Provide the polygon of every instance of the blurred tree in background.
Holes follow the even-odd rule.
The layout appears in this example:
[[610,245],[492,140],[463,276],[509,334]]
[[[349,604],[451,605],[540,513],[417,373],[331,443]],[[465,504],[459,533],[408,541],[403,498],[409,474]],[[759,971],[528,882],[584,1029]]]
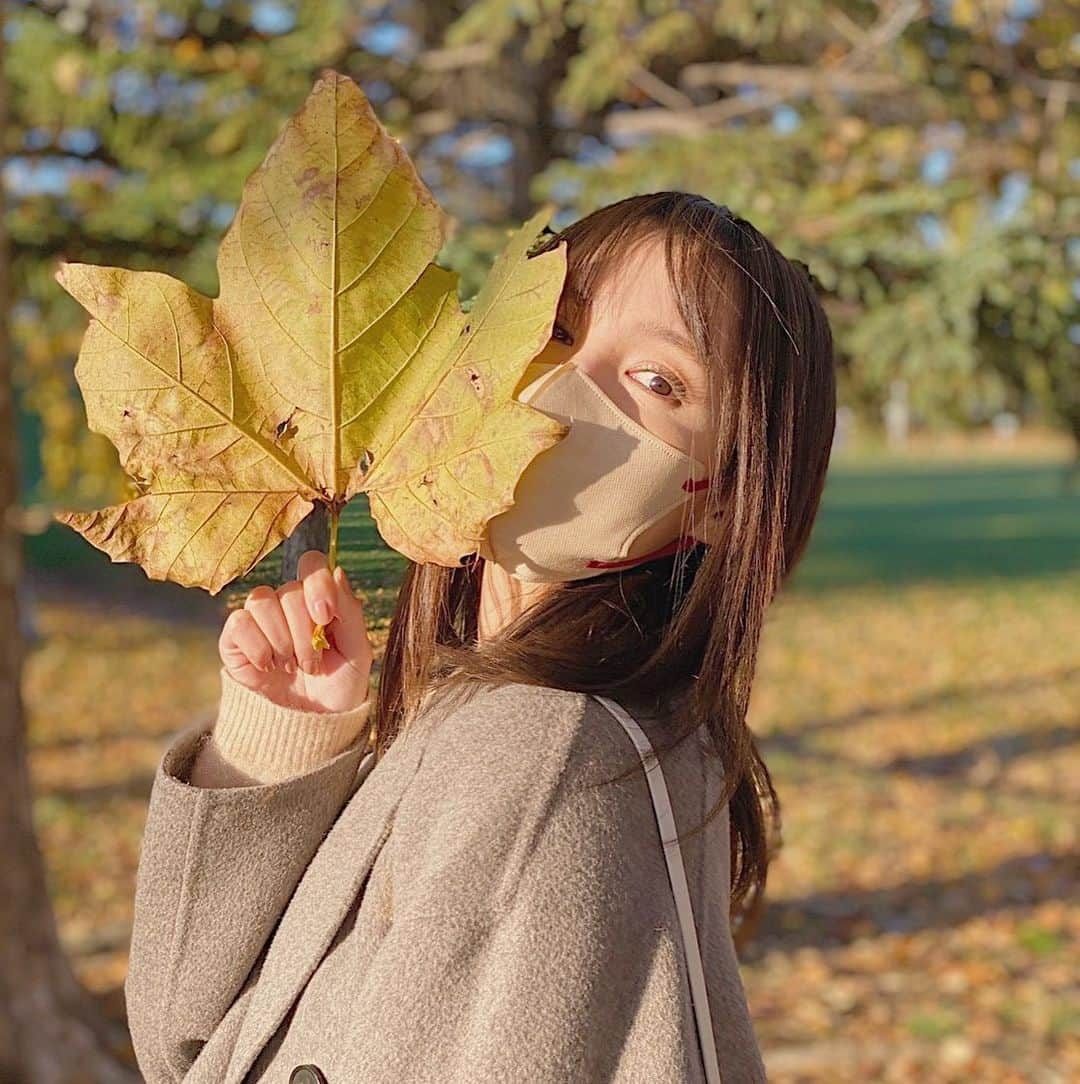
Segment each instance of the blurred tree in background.
[[[1080,257],[1074,246],[1069,267],[1066,240],[1078,226],[1076,114],[1067,108],[1075,100],[1076,4],[1031,2],[843,4],[810,0],[796,5],[747,1],[721,4],[561,4],[582,22],[569,72],[555,99],[573,133],[533,188],[536,197],[555,196],[576,213],[638,191],[677,187],[701,192],[749,218],[791,257],[804,259],[828,293],[843,369],[842,399],[876,414],[891,379],[907,378],[914,408],[932,423],[979,423],[1001,407],[1039,406],[1080,437],[1080,374],[1074,288]],[[484,0],[448,32],[452,42],[483,41],[502,47],[515,27],[515,4]],[[525,55],[532,64],[564,48],[556,16],[532,29]],[[581,162],[579,131],[597,133],[588,161]]]
[[440,258],[460,270],[468,297],[503,237],[547,197],[561,207],[556,226],[631,193],[669,188],[699,192],[751,219],[790,256],[806,260],[823,288],[838,339],[842,400],[875,423],[892,380],[905,378],[915,414],[931,425],[973,425],[1006,408],[1080,432],[1080,324],[1076,323],[1077,228],[1076,3],[1066,0],[841,2],[550,0],[546,2],[398,3],[84,0],[9,2],[7,73],[13,112],[6,147],[16,305],[12,314],[30,499],[116,500],[127,491],[110,444],[88,432],[71,373],[86,314],[52,281],[56,258],[164,270],[210,294],[217,293],[215,253],[245,180],[324,66],[355,77],[459,227]]

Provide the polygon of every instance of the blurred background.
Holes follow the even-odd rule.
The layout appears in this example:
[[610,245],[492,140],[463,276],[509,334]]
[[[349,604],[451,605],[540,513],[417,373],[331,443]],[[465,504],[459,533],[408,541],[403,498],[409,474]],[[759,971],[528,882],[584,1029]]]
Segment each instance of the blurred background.
[[[743,979],[773,1081],[1068,1081],[1080,1079],[1077,873],[1080,707],[1080,147],[1077,115],[1078,5],[1070,0],[815,0],[454,2],[9,0],[4,5],[4,317],[0,366],[0,478],[6,512],[0,595],[5,647],[0,675],[0,833],[8,864],[0,927],[0,1080],[137,1080],[123,1022],[123,988],[138,850],[153,771],[174,732],[215,711],[219,689],[216,638],[226,610],[256,581],[280,581],[280,552],[219,597],[149,581],[138,567],[115,564],[49,517],[56,507],[96,507],[131,495],[111,443],[89,431],[72,372],[87,315],[53,280],[57,259],[163,270],[215,296],[217,247],[248,177],[325,66],[355,78],[457,226],[438,261],[461,272],[462,299],[473,296],[506,236],[547,199],[557,204],[556,228],[622,196],[668,188],[700,192],[749,219],[819,280],[836,337],[840,410],[829,480],[809,555],[771,611],[749,718],[782,801],[783,831],[761,923],[740,947]],[[346,512],[341,558],[364,598],[379,658],[404,561],[380,541],[361,495]]]

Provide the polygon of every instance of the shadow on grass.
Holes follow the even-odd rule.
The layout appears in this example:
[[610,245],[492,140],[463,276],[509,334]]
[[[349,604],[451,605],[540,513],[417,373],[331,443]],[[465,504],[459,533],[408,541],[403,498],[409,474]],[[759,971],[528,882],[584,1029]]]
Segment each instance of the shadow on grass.
[[912,880],[890,887],[862,890],[847,888],[770,901],[756,933],[742,955],[746,962],[776,950],[788,953],[800,948],[820,949],[848,944],[857,939],[886,934],[908,934],[923,930],[956,928],[969,920],[1012,908],[1031,908],[1043,902],[1072,899],[1075,892],[1075,858],[1066,854],[1034,852],[1007,859],[988,869],[957,876]]
[[788,589],[813,592],[875,584],[896,586],[918,581],[947,582],[1042,577],[1080,570],[1080,494],[1061,491],[1062,465],[1054,462],[1017,465],[936,463],[860,467],[838,464],[831,468],[811,544]]
[[799,720],[784,728],[770,731],[763,740],[774,747],[783,748],[803,743],[812,736],[833,731],[841,731],[849,726],[861,724],[876,718],[927,712],[954,704],[963,704],[974,699],[1029,693],[1063,684],[1076,678],[1080,671],[1080,667],[1060,667],[1049,671],[990,681],[958,683],[930,692],[921,692],[899,700],[863,705],[850,711],[822,717]]
[[24,565],[32,597],[53,602],[77,600],[80,606],[177,622],[202,625],[220,623],[225,612],[223,595],[211,596],[205,591],[187,589],[173,582],[151,580],[140,567],[132,563],[115,563],[103,552],[90,545],[74,529],[53,522],[44,532],[24,538]]
[[936,779],[958,787],[978,786],[978,775],[992,772],[994,790],[1001,795],[1047,802],[1067,798],[1050,787],[1034,787],[1001,777],[1012,763],[1036,753],[1048,754],[1080,743],[1080,716],[1075,723],[991,734],[947,750],[917,755],[903,755],[878,763],[870,763],[837,749],[817,747],[814,740],[821,735],[856,727],[877,718],[902,715],[909,717],[936,710],[949,704],[998,695],[1010,695],[1063,684],[1080,674],[1078,668],[1066,668],[1011,681],[977,683],[863,708],[825,718],[811,719],[761,737],[758,744],[775,770],[782,757],[794,781],[803,773],[819,777],[822,770],[866,778],[873,786],[886,785],[890,776]]
[[125,778],[105,783],[74,786],[40,786],[36,788],[36,797],[45,797],[70,803],[92,806],[118,799],[133,799],[143,803],[149,802],[154,776],[154,772],[141,772]]

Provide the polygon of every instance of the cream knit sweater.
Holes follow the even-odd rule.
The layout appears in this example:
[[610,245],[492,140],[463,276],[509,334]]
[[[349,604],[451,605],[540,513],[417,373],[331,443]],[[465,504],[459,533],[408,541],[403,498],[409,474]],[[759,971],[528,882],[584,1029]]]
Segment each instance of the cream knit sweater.
[[212,731],[202,745],[191,770],[190,785],[207,788],[250,786],[279,781],[305,773],[332,759],[352,744],[368,725],[373,703],[371,695],[355,709],[339,712],[318,712],[280,705],[239,683],[222,666],[220,704]]

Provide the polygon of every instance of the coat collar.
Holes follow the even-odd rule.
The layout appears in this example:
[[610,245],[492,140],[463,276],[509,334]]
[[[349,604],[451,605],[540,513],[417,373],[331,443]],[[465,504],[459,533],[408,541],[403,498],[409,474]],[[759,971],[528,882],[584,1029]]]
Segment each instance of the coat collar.
[[402,733],[391,745],[374,771],[374,752],[367,753],[359,765],[351,796],[326,836],[297,886],[269,944],[261,971],[229,1061],[223,1084],[241,1084],[256,1058],[273,1035],[329,947],[390,832],[394,812],[420,766],[424,744],[419,734]]

